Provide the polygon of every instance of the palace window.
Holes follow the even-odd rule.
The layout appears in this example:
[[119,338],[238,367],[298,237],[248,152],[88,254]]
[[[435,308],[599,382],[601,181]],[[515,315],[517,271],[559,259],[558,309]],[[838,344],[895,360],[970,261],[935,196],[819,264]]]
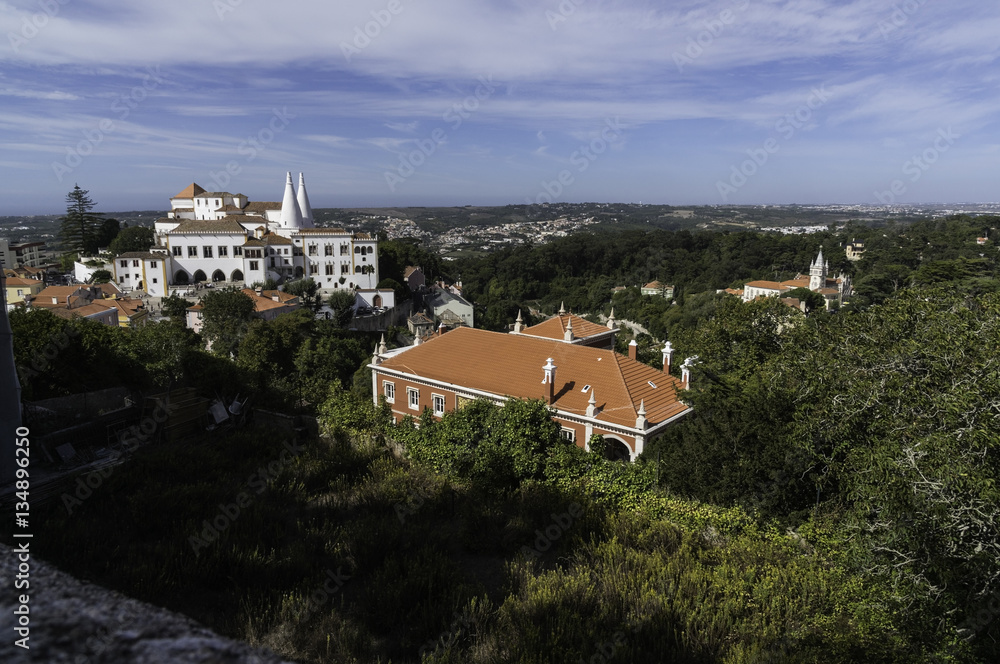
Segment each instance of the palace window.
[[444,414],[445,406],[445,397],[441,395],[433,394],[433,411],[434,415],[440,416]]
[[564,428],[560,430],[560,437],[565,440],[571,443],[575,442],[575,431],[571,429],[566,429]]
[[388,403],[394,403],[395,391],[395,387],[393,382],[384,381],[383,387],[385,398]]
[[415,388],[407,388],[408,402],[409,408],[415,410],[419,410],[419,390]]

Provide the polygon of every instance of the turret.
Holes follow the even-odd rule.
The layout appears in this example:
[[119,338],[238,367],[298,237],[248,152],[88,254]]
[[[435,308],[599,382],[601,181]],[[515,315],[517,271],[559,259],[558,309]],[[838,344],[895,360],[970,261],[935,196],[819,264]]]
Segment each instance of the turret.
[[313,214],[304,182],[304,174],[300,172],[297,196],[297,203],[302,219],[302,228],[314,228],[315,226]]
[[303,218],[296,197],[292,181],[291,173],[287,172],[286,184],[280,214],[280,223],[283,228],[288,228],[299,229],[303,228]]

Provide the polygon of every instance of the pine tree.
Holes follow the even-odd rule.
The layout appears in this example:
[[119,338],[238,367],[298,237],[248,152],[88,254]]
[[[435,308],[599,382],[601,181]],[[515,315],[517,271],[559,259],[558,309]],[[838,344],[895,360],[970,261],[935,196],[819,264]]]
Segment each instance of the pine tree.
[[101,214],[92,212],[95,204],[88,195],[89,191],[81,189],[77,183],[67,197],[67,212],[61,219],[60,240],[66,252],[78,252],[85,255],[96,253],[98,248],[99,232],[102,224],[105,220]]

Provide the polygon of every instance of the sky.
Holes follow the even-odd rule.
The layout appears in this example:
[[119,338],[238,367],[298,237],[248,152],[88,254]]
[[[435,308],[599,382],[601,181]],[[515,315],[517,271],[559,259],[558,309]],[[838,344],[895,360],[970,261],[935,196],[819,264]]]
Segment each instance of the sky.
[[989,202],[999,200],[1000,132],[1000,3],[966,0],[742,0],[648,2],[636,0],[173,0],[0,0],[0,215],[60,214],[75,183],[88,190],[100,211],[168,209],[170,198],[194,181],[210,191],[242,193],[257,201],[281,201],[286,172],[304,173],[313,207],[524,204],[555,201],[652,203],[676,205],[767,204],[871,204]]

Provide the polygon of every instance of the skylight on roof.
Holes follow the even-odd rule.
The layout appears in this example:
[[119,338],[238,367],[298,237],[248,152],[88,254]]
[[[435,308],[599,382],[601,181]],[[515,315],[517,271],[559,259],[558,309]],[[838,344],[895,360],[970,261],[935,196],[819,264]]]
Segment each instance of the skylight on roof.
[[647,381],[650,386],[655,389],[657,388],[657,385],[651,381]]
[[589,385],[585,385],[581,390],[582,393],[586,393],[590,390],[591,386],[588,384]]

